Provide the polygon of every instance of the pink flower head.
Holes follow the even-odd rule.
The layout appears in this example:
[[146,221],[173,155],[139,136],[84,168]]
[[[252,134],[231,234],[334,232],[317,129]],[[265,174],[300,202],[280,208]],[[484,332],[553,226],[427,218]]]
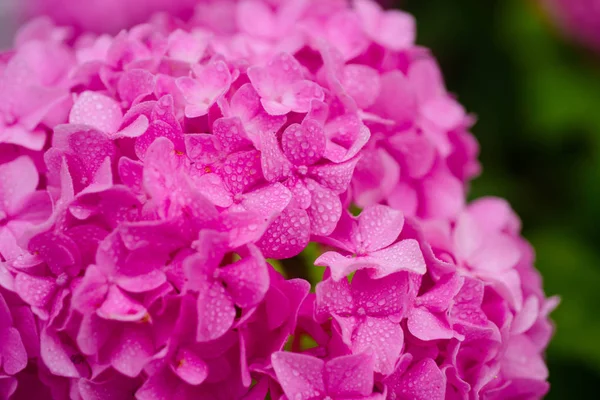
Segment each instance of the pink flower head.
[[[415,18],[399,10],[386,11],[372,0],[203,0],[194,5],[192,1],[137,1],[74,2],[35,0],[43,12],[71,25],[57,28],[47,16],[32,21],[17,33],[14,47],[0,56],[0,399],[206,399],[217,400],[464,399],[541,398],[549,389],[543,355],[554,330],[549,315],[559,301],[545,296],[531,246],[520,235],[520,223],[505,201],[488,197],[466,204],[468,181],[479,172],[477,141],[468,131],[474,121],[447,89],[434,57],[415,44]],[[171,12],[148,16],[153,9]]]

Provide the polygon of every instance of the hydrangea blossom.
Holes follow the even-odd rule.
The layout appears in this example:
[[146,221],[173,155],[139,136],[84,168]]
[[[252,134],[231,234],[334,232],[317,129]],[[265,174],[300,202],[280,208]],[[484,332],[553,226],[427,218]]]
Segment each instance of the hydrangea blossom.
[[[112,36],[91,34],[94,27],[83,22],[75,30],[54,25],[47,17],[31,21],[16,36],[14,49],[0,55],[0,208],[0,398],[105,399],[314,399],[539,399],[549,390],[543,354],[554,329],[548,317],[558,300],[545,297],[529,244],[520,235],[520,222],[504,200],[489,197],[466,204],[468,181],[479,172],[477,143],[468,130],[474,121],[446,89],[433,55],[415,44],[415,18],[399,10],[387,11],[373,1],[261,0],[199,1],[193,16],[163,14]],[[84,12],[91,22],[102,16],[89,7]],[[323,279],[316,279],[318,266],[325,267]],[[314,265],[303,265],[317,251]]]

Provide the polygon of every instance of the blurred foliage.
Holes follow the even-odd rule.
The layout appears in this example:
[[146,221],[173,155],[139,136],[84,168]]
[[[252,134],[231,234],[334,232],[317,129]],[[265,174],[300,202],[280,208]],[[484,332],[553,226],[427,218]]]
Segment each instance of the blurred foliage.
[[557,332],[547,354],[552,388],[546,399],[593,398],[600,375],[600,314],[597,309],[600,303],[600,55],[593,54],[564,39],[536,0],[403,0],[401,6],[417,17],[419,43],[431,48],[440,61],[450,91],[456,93],[463,104],[479,118],[473,131],[480,142],[483,175],[473,182],[471,196],[495,195],[507,198],[522,218],[525,235],[537,250],[537,265],[543,276],[547,294],[560,294],[562,302],[552,316],[557,325]]

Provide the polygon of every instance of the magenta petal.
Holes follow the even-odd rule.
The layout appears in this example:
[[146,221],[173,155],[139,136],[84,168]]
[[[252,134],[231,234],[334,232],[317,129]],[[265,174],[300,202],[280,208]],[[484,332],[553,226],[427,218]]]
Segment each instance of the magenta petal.
[[378,205],[365,208],[358,217],[358,234],[362,244],[367,252],[375,251],[388,246],[396,240],[403,228],[404,220],[402,213],[389,207]]
[[436,364],[434,360],[426,358],[413,365],[410,369],[400,376],[394,375],[388,379],[390,390],[398,396],[418,400],[444,400],[446,389],[446,380],[444,375]]
[[214,282],[209,284],[206,288],[198,293],[197,305],[198,315],[198,321],[196,339],[201,342],[204,342],[216,339],[224,335],[231,327],[235,318],[236,313],[232,298],[220,283]]
[[96,355],[108,341],[110,337],[114,332],[113,326],[108,322],[100,318],[94,314],[84,315],[76,339],[77,344],[83,354],[91,356]]
[[393,321],[386,317],[381,318],[375,317],[366,317],[366,320],[357,327],[352,336],[352,349],[354,354],[365,353],[372,353],[373,357],[373,369],[377,372],[381,373],[385,375],[390,374],[393,370],[399,357],[404,344],[404,334],[399,323]]
[[300,124],[293,124],[287,127],[283,133],[282,138],[282,145],[283,151],[286,156],[293,164],[306,166],[311,165],[320,160],[325,150],[325,136],[322,124],[312,119],[306,119]]
[[111,350],[110,355],[111,365],[119,372],[126,376],[133,377],[138,376],[154,352],[154,345],[148,329],[143,325],[128,324],[124,326],[120,337],[114,338],[116,342],[111,343]]
[[245,194],[241,205],[250,212],[270,218],[274,218],[281,214],[291,201],[291,193],[286,187],[279,183],[275,183],[259,188]]
[[122,376],[118,374],[114,374],[114,376],[110,376],[108,380],[97,382],[85,379],[79,379],[78,384],[79,392],[84,400],[104,400],[108,399],[115,400],[130,400],[133,392],[138,385],[136,381]]
[[287,398],[292,399],[309,400],[307,399],[318,398],[324,394],[326,389],[323,376],[324,362],[318,358],[306,355],[286,352],[275,352],[271,357],[273,368]]
[[304,210],[292,208],[288,207],[271,223],[261,238],[256,243],[266,258],[280,259],[293,257],[298,254],[305,248],[309,241],[310,235],[310,227],[308,215]]
[[454,337],[454,332],[447,321],[446,321],[441,317],[432,313],[424,308],[418,307],[412,310],[408,318],[408,329],[414,336],[422,340],[426,341],[444,339],[449,339]]
[[138,103],[140,100],[154,92],[155,80],[154,76],[149,72],[143,69],[132,69],[124,72],[121,76],[117,85],[118,93],[121,99],[125,104],[130,105]]
[[263,179],[260,173],[261,165],[261,160],[259,152],[255,150],[234,153],[228,156],[223,164],[218,171],[222,177],[227,187],[234,193],[243,193]]
[[326,381],[327,393],[337,398],[348,398],[362,396],[366,396],[372,393],[374,380],[373,377],[373,358],[365,353],[338,357],[328,361],[325,366]]
[[218,98],[228,90],[231,83],[231,75],[227,66],[223,61],[213,61],[206,65],[197,67],[194,71],[199,80],[186,77],[179,78],[176,82],[185,99],[188,104],[185,109],[185,113],[188,118],[194,118],[208,114],[208,109],[216,102]]
[[26,367],[27,363],[27,353],[18,330],[13,327],[9,327],[7,328],[0,328],[0,354],[0,359],[4,372],[10,375],[14,375]]
[[37,169],[31,158],[22,156],[8,163],[0,165],[0,210],[9,215],[17,212],[23,205],[28,196],[34,192],[38,184],[39,179]]
[[199,385],[205,380],[208,375],[208,366],[195,352],[190,349],[183,348],[178,351],[175,357],[175,363],[171,365],[172,370],[184,381],[191,385]]
[[144,306],[124,294],[120,289],[113,285],[110,286],[105,300],[97,311],[98,315],[108,320],[131,321],[136,321],[141,319],[147,312]]
[[426,266],[424,258],[419,246],[418,242],[412,239],[405,239],[384,249],[376,251],[365,257],[365,260],[377,265],[373,272],[373,277],[378,278],[385,276],[398,271],[407,271],[422,275],[426,272]]
[[262,171],[266,180],[272,182],[281,179],[290,175],[291,171],[291,164],[284,155],[280,147],[275,133],[268,132],[261,135],[261,161]]
[[339,164],[327,163],[313,166],[309,168],[309,175],[324,187],[328,188],[337,193],[342,193],[347,190],[352,178],[355,166],[359,160],[357,157],[350,160]]
[[69,123],[74,124],[82,124],[97,129],[102,132],[109,133],[113,133],[117,131],[121,123],[123,116],[120,106],[115,100],[104,95],[90,91],[86,91],[79,95],[72,108],[69,117]]
[[60,376],[72,378],[78,378],[80,375],[77,369],[73,363],[63,344],[61,342],[56,333],[48,331],[47,328],[42,329],[40,338],[41,342],[41,358],[44,363],[53,374]]
[[183,151],[185,147],[184,144],[184,138],[182,132],[174,128],[170,125],[160,120],[158,120],[151,123],[145,133],[136,139],[135,146],[135,152],[138,157],[143,160],[148,149],[154,140],[159,137],[165,137],[173,143],[176,151]]
[[227,287],[228,292],[238,306],[245,308],[255,305],[264,298],[269,286],[269,277],[266,262],[258,249],[253,246],[250,247],[250,256],[244,258],[234,263],[219,269],[219,275]]
[[314,181],[307,179],[306,184],[308,189],[311,194],[311,205],[307,211],[311,222],[311,232],[318,235],[327,236],[333,232],[342,213],[342,205],[339,197],[330,190],[323,187]]
[[135,398],[141,400],[168,400],[173,394],[174,390],[176,390],[181,381],[171,370],[164,368],[151,375],[135,393]]

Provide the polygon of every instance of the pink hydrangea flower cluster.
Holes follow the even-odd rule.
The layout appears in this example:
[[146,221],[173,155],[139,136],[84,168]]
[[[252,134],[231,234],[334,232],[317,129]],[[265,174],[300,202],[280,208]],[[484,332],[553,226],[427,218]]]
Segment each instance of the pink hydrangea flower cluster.
[[596,51],[600,51],[600,1],[596,0],[543,0],[543,4],[547,7],[554,18],[564,31],[568,35],[582,44]]
[[[164,15],[113,36],[86,34],[76,36],[46,19],[34,20],[19,31],[13,49],[0,56],[0,399],[266,399],[535,399],[549,390],[543,354],[553,330],[548,315],[557,302],[544,296],[530,246],[520,235],[520,222],[505,201],[490,197],[465,204],[468,181],[478,173],[477,144],[468,130],[473,120],[445,88],[439,68],[428,50],[415,45],[415,20],[402,11],[385,11],[371,0],[242,0],[201,2],[193,18],[185,21]],[[326,267],[324,279],[312,290],[309,281],[286,278],[277,261],[297,256],[314,242],[321,253],[314,264]]]

